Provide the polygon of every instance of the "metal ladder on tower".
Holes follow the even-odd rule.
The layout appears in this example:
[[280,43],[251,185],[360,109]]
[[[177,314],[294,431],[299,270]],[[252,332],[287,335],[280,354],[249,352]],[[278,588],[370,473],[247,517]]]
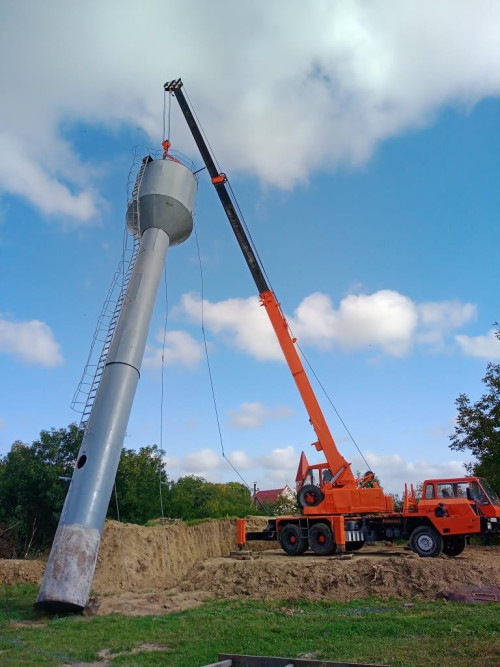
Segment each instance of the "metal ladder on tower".
[[[140,249],[140,225],[139,192],[145,170],[151,159],[148,155],[143,160],[138,171],[131,198],[128,204],[132,211],[131,230],[134,237],[132,253],[124,273],[119,295],[116,302],[107,330],[104,342],[86,398],[79,426],[82,431],[86,430],[104,370],[116,327],[126,295],[137,256]],[[90,365],[90,360],[95,342],[99,337],[99,333],[110,301],[108,296],[101,313],[94,338],[90,355],[81,380],[77,389],[71,405],[73,409],[77,409],[76,405],[83,403],[79,398],[80,394],[85,393],[83,389]],[[112,285],[110,293],[114,290]]]

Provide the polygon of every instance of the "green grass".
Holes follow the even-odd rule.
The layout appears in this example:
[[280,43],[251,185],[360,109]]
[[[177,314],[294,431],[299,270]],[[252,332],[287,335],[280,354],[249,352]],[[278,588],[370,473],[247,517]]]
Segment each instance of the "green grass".
[[[208,601],[198,609],[163,616],[127,617],[120,615],[86,617],[74,616],[47,618],[35,613],[31,607],[38,589],[30,584],[7,587],[0,594],[0,665],[55,665],[96,661],[100,650],[107,649],[111,665],[167,665],[171,667],[197,667],[216,661],[218,653],[242,653],[294,657],[304,653],[313,653],[315,658],[341,661],[383,663],[392,665],[453,665],[453,667],[500,664],[499,608],[494,604],[467,605],[440,601],[413,601],[414,606],[408,609],[401,600],[366,599],[345,604],[338,603],[229,601]],[[158,650],[129,653],[144,644],[154,645]]]

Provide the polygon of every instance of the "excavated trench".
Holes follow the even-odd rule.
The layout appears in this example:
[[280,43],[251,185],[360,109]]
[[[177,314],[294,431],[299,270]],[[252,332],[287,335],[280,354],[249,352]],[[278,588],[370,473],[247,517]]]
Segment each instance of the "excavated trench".
[[[307,553],[299,557],[289,557],[274,543],[252,543],[252,555],[242,560],[229,557],[230,551],[235,550],[235,521],[227,519],[187,526],[178,521],[152,527],[106,522],[93,587],[100,605],[96,613],[154,614],[171,612],[195,606],[209,598],[229,598],[335,600],[343,601],[370,596],[409,598],[416,597],[433,598],[446,591],[463,586],[500,586],[500,547],[468,547],[459,558],[421,558],[401,547],[366,547],[347,560],[330,557],[318,557]],[[32,560],[0,560],[0,583],[28,582],[40,583],[45,562]],[[263,529],[263,518],[255,518],[248,522],[248,530]]]

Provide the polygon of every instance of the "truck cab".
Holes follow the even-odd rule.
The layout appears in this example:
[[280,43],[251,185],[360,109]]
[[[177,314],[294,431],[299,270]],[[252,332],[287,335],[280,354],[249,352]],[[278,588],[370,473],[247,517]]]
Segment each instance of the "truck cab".
[[448,504],[452,507],[461,503],[473,503],[478,509],[480,514],[500,522],[500,501],[499,497],[484,478],[474,477],[462,477],[462,478],[427,480],[423,483],[422,496],[419,502],[419,506],[435,506],[440,503]]
[[417,503],[417,512],[421,515],[427,515],[431,520],[435,528],[443,535],[448,532],[455,534],[459,532],[467,535],[480,533],[486,535],[500,532],[500,501],[498,496],[485,479],[477,477],[464,477],[460,478],[426,480],[423,485],[422,496]]

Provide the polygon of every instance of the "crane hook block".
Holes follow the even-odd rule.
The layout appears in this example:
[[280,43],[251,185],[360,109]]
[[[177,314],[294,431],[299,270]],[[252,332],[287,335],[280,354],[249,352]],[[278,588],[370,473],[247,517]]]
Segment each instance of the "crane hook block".
[[177,90],[179,90],[183,85],[181,78],[176,79],[178,80],[173,80],[164,84],[164,90],[167,92],[171,92]]
[[214,185],[226,183],[227,182],[227,178],[226,174],[222,173],[220,173],[212,178],[211,180]]

